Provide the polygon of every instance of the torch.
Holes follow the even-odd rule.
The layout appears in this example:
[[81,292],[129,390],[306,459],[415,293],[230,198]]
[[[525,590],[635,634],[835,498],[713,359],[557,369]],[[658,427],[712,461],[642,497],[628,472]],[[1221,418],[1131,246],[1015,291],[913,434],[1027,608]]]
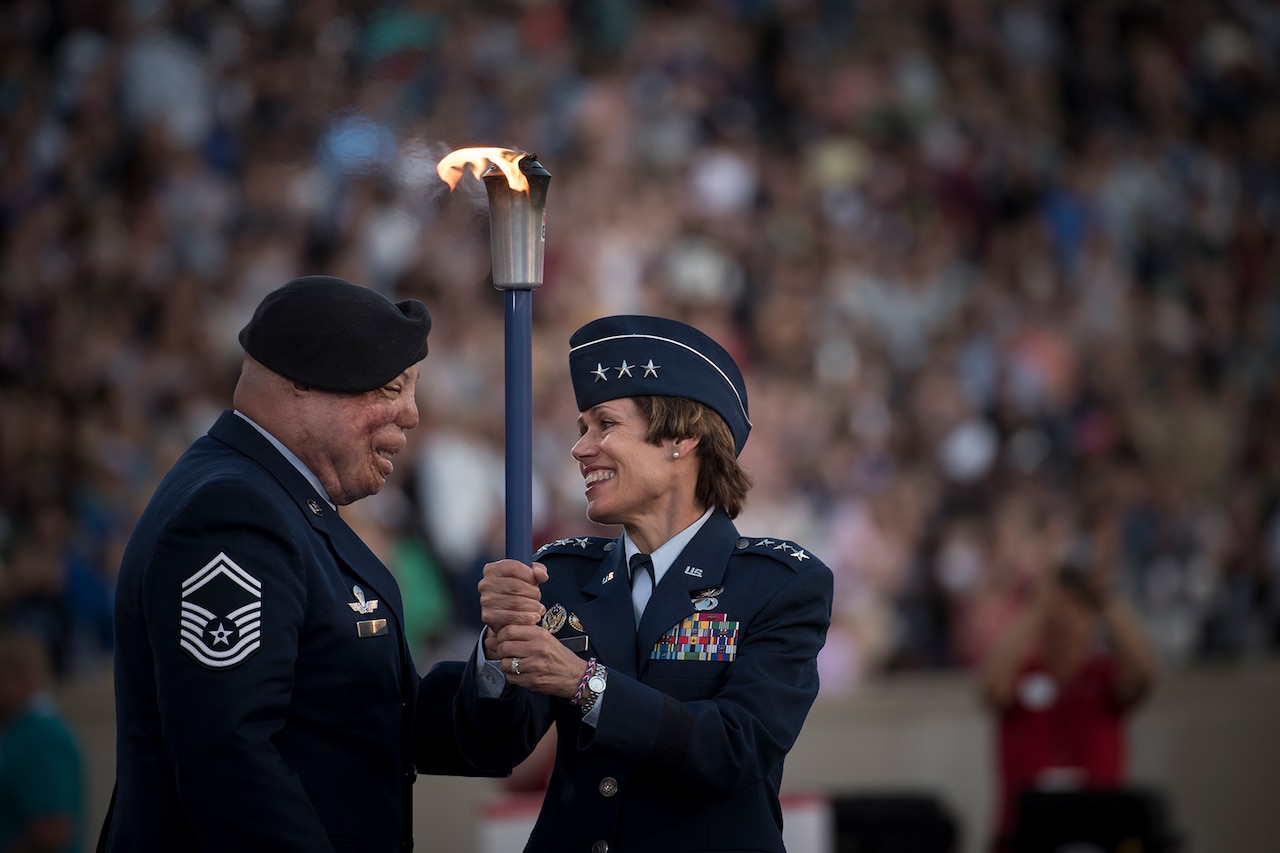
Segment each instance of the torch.
[[529,563],[533,547],[532,514],[532,292],[542,286],[546,197],[551,175],[531,154],[507,148],[469,148],[452,151],[437,164],[437,174],[453,189],[465,169],[483,181],[488,195],[493,287],[505,293],[504,331],[505,475],[506,512],[505,557]]

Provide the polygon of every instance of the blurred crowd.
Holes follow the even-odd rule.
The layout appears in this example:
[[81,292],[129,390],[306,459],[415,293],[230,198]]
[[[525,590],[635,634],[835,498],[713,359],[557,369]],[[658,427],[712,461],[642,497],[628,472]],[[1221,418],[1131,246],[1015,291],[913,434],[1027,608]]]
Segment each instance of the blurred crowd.
[[604,313],[659,313],[694,323],[726,345],[745,368],[755,429],[742,459],[757,483],[739,529],[789,533],[836,571],[836,608],[822,666],[824,692],[841,693],[892,671],[972,667],[1023,606],[1036,576],[1070,563],[1091,567],[1133,602],[1163,659],[1178,664],[1273,654],[1280,643],[1280,4],[1260,0],[256,0],[14,0],[0,15],[0,613],[45,635],[64,676],[110,660],[112,579],[135,518],[170,463],[229,404],[241,354],[236,335],[264,294],[300,273],[328,273],[429,304],[435,323],[419,389],[422,423],[386,492],[343,511],[399,576],[421,664],[474,643],[479,565],[503,551],[503,296],[491,286],[484,187],[469,177],[451,194],[434,167],[453,148],[502,145],[532,152],[549,171],[545,283],[534,301],[535,534],[539,542],[592,530],[569,449],[578,434],[565,357],[570,331]]

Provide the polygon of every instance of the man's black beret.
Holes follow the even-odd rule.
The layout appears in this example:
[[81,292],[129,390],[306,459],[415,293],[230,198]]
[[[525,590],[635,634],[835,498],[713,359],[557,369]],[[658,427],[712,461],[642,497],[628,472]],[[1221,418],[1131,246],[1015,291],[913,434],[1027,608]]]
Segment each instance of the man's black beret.
[[431,318],[424,304],[416,299],[394,302],[373,290],[335,277],[316,275],[297,278],[268,294],[257,308],[251,321],[241,331],[238,339],[247,353],[267,368],[291,380],[325,391],[350,393],[371,391],[382,386],[427,356]]
[[736,450],[740,455],[751,428],[745,383],[737,365],[727,351],[706,334],[682,322],[660,317],[633,315],[622,315],[596,319],[579,328],[570,338],[569,366],[577,404],[581,412],[607,400],[638,396],[665,396],[689,398],[707,405],[724,419],[733,435]]

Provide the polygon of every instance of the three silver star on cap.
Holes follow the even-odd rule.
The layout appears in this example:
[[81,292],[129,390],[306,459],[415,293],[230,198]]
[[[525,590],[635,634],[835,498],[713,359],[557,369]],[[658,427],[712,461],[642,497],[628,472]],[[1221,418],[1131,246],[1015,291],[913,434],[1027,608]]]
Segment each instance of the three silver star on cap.
[[637,367],[642,368],[644,372],[641,378],[656,378],[661,365],[655,365],[651,357],[645,365],[629,365],[624,358],[621,367],[605,367],[602,363],[598,363],[597,368],[589,372],[596,377],[596,381],[608,381],[608,370],[616,370],[618,374],[617,378],[622,378],[623,376],[632,377],[632,370]]

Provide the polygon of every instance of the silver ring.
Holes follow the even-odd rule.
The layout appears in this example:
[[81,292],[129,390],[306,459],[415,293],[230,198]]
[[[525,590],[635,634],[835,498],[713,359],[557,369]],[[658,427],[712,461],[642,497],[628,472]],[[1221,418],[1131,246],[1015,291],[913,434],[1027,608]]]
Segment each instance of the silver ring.
[[510,667],[510,672],[515,675],[519,675],[519,657],[512,657]]

